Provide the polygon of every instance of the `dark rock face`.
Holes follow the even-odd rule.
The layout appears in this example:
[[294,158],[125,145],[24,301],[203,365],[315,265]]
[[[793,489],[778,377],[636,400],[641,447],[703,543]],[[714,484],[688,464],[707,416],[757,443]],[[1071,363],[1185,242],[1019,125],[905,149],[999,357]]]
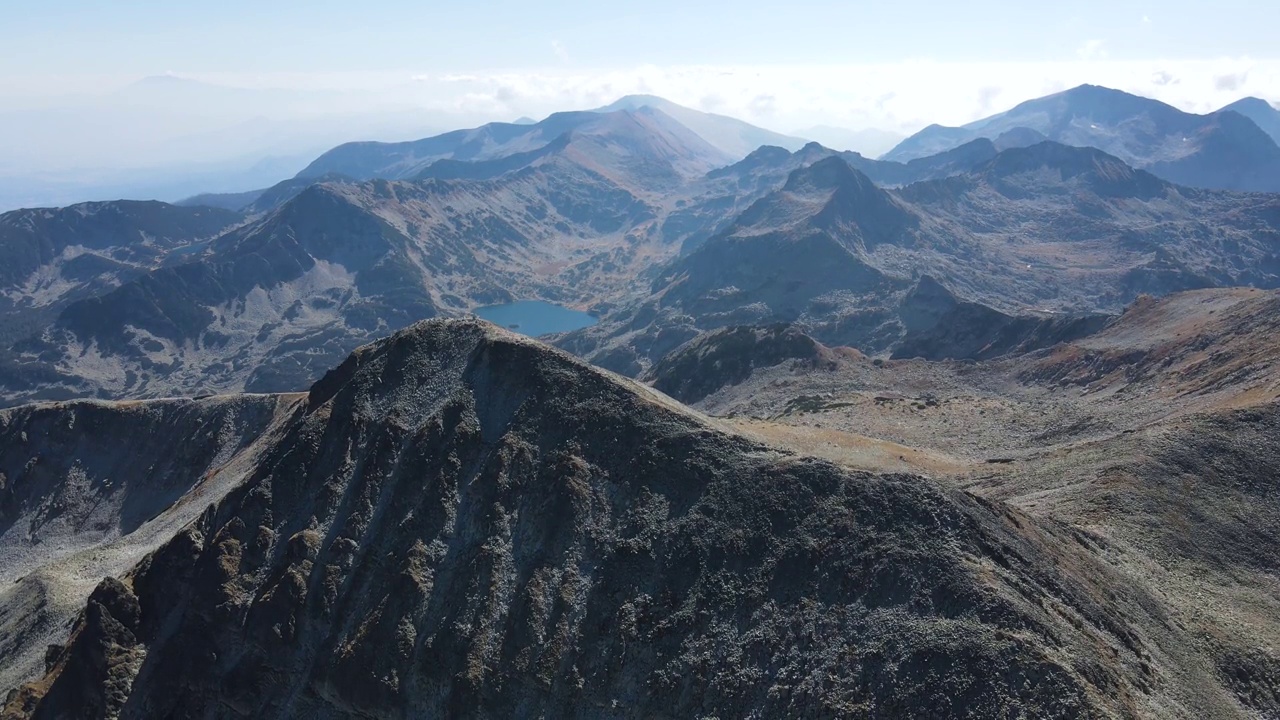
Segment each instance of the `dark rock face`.
[[[118,405],[88,402],[25,406],[0,413],[0,690],[15,685],[43,667],[48,644],[66,642],[66,630],[84,598],[70,600],[87,581],[89,589],[105,573],[120,573],[192,519],[234,483],[235,472],[226,469],[231,460],[268,436],[273,423],[286,413],[291,401],[271,395],[131,403]],[[111,558],[135,554],[125,563]]]
[[925,275],[905,296],[899,311],[904,330],[903,338],[890,355],[894,358],[955,359],[982,360],[1010,354],[1030,352],[1083,337],[1098,331],[1114,320],[1114,316],[1098,314],[1074,316],[1059,315],[1011,316],[977,303],[961,301],[931,277]]
[[96,592],[50,675],[12,698],[5,717],[51,717],[79,703],[117,717],[540,717],[769,716],[1100,717],[1136,715],[1136,699],[1147,686],[1127,618],[1143,618],[1141,590],[1112,584],[1111,573],[1065,530],[910,476],[873,476],[787,455],[714,430],[662,397],[480,322],[436,322],[418,325],[357,353],[313,388],[304,411],[261,457],[246,481],[117,583],[108,581]]
[[772,325],[763,327],[733,327],[704,334],[668,354],[652,367],[644,378],[657,389],[684,403],[694,404],[724,386],[738,384],[749,377],[755,368],[770,367],[791,359],[812,365],[820,364],[830,351],[794,327],[787,325]]
[[141,611],[138,599],[126,584],[108,576],[91,594],[84,612],[77,621],[69,648],[51,648],[47,662],[51,665],[50,672],[58,674],[44,699],[37,706],[30,690],[20,691],[12,703],[19,706],[30,706],[36,718],[114,718],[119,716],[129,696],[133,677],[144,658],[144,649],[137,640]]

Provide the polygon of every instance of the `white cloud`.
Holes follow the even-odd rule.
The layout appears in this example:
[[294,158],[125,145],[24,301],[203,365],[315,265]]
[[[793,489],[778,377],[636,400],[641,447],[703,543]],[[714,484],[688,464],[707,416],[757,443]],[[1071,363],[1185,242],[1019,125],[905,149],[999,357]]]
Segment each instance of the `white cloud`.
[[[1091,82],[1158,99],[1188,111],[1206,113],[1247,95],[1280,101],[1280,59],[1228,58],[1197,60],[1119,60],[1090,53],[1091,58],[1037,63],[945,63],[922,60],[883,64],[658,66],[594,69],[563,65],[503,71],[450,71],[440,68],[412,68],[378,72],[219,74],[183,73],[183,77],[219,85],[194,114],[190,103],[165,109],[157,99],[142,116],[133,104],[111,101],[113,91],[137,79],[86,77],[81,87],[100,95],[76,100],[86,109],[66,114],[65,122],[32,124],[44,115],[20,114],[13,100],[29,88],[0,80],[0,167],[18,173],[54,166],[117,167],[163,159],[167,162],[244,158],[252,154],[312,153],[319,146],[360,139],[399,140],[521,116],[540,118],[556,111],[600,107],[628,94],[655,94],[690,107],[711,110],[781,131],[822,125],[851,130],[876,128],[909,134],[931,123],[958,125],[1007,109],[1021,101]],[[226,93],[226,87],[271,91]],[[64,96],[57,96],[58,107],[74,107]]]
[[489,98],[487,106],[506,115],[540,117],[556,110],[598,107],[627,94],[654,94],[691,107],[709,109],[780,129],[824,124],[853,129],[873,127],[910,132],[930,123],[960,124],[1006,109],[1021,101],[1090,82],[1155,98],[1193,112],[1208,112],[1248,94],[1280,100],[1280,60],[1224,59],[1196,61],[1126,61],[1108,59],[1096,45],[1087,59],[1052,63],[937,63],[925,60],[890,64],[781,66],[646,66],[629,69],[585,70],[551,69],[477,73],[422,84],[406,98],[440,112],[456,112],[480,107],[479,98]]
[[552,40],[550,44],[553,54],[558,58],[561,63],[568,63],[570,59],[569,54],[560,40]]
[[1081,60],[1088,61],[1102,60],[1107,58],[1108,54],[1104,47],[1105,41],[1100,39],[1091,39],[1086,41],[1077,49],[1076,54]]

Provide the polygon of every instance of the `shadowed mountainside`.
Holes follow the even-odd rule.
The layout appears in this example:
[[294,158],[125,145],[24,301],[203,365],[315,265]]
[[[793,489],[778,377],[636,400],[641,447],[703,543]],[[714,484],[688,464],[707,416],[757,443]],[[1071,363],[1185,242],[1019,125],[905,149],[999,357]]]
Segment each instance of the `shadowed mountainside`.
[[39,330],[71,302],[107,291],[161,264],[173,251],[209,239],[242,219],[237,213],[211,208],[184,208],[152,201],[117,201],[81,204],[59,209],[18,210],[0,215],[0,343],[9,344]]
[[185,400],[117,404],[85,403],[26,406],[0,412],[0,659],[0,687],[9,688],[44,671],[47,647],[65,642],[68,624],[82,608],[87,595],[104,575],[119,575],[164,542],[236,483],[237,459],[252,456],[255,446],[271,436],[271,429],[296,403],[296,397],[242,396],[191,401]]
[[[1119,583],[1089,534],[941,488],[920,476],[865,474],[779,452],[724,431],[662,396],[483,323],[423,323],[356,353],[312,388],[305,405],[254,459],[244,481],[120,579],[106,579],[92,592],[66,647],[50,651],[47,676],[9,697],[5,717],[50,717],[73,711],[120,718],[234,712],[262,717],[430,714],[537,716],[769,715],[986,717],[1012,712],[1044,717],[1189,716],[1183,691],[1160,682],[1146,635],[1162,621],[1150,590]],[[1194,697],[1216,698],[1216,685]]]
[[[873,472],[926,472],[941,484],[1014,506],[1042,521],[1059,521],[1087,530],[1110,566],[1133,587],[1159,587],[1160,624],[1146,628],[1142,640],[1152,658],[1153,685],[1192,695],[1214,688],[1188,704],[1202,717],[1268,717],[1280,710],[1280,667],[1274,649],[1280,636],[1280,603],[1275,592],[1275,556],[1280,549],[1280,514],[1275,487],[1276,443],[1280,426],[1280,375],[1276,363],[1280,298],[1275,291],[1218,288],[1139,300],[1104,330],[1050,349],[976,362],[871,359],[822,345],[804,353],[824,360],[767,358],[726,339],[726,331],[703,336],[660,364],[666,375],[654,379],[669,385],[719,378],[718,386],[694,405],[755,438]],[[757,359],[748,372],[727,372],[744,363],[744,354]],[[790,346],[814,345],[790,330]]]

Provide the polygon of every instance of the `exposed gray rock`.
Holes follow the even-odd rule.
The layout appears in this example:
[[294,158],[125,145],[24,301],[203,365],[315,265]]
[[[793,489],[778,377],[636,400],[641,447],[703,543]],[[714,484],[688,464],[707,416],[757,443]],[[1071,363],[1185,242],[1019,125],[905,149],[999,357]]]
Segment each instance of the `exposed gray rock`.
[[719,430],[670,400],[538,344],[481,323],[432,321],[361,349],[312,388],[303,413],[260,455],[246,481],[116,583],[98,589],[47,677],[10,698],[5,717],[46,717],[81,702],[122,718],[182,715],[222,717],[492,716],[531,717],[775,716],[1132,717],[1165,692],[1149,680],[1142,628],[1153,622],[1143,588],[1123,586],[1074,531],[908,476],[875,476],[788,455]]

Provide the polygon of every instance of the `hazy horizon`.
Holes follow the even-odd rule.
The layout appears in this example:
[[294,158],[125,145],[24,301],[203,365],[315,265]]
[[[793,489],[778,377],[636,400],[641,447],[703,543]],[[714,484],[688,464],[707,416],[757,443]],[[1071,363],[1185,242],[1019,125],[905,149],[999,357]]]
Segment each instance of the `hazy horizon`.
[[1205,17],[1188,3],[1084,2],[1063,9],[1009,8],[995,1],[960,8],[934,2],[888,8],[861,8],[804,0],[788,7],[793,26],[779,25],[766,5],[654,3],[643,15],[579,2],[561,2],[535,9],[510,2],[430,9],[399,1],[357,10],[335,3],[280,2],[266,9],[241,0],[198,11],[149,1],[109,8],[62,0],[25,8],[0,29],[0,39],[10,51],[0,61],[0,206],[67,201],[94,192],[151,192],[154,187],[228,191],[287,177],[324,149],[346,141],[410,139],[479,124],[599,107],[631,94],[653,94],[700,111],[729,115],[781,133],[806,136],[865,152],[931,124],[959,125],[1006,109],[1023,101],[1089,82],[1151,97],[1190,112],[1207,113],[1247,95],[1280,101],[1280,64],[1268,35],[1280,9],[1232,0]]

